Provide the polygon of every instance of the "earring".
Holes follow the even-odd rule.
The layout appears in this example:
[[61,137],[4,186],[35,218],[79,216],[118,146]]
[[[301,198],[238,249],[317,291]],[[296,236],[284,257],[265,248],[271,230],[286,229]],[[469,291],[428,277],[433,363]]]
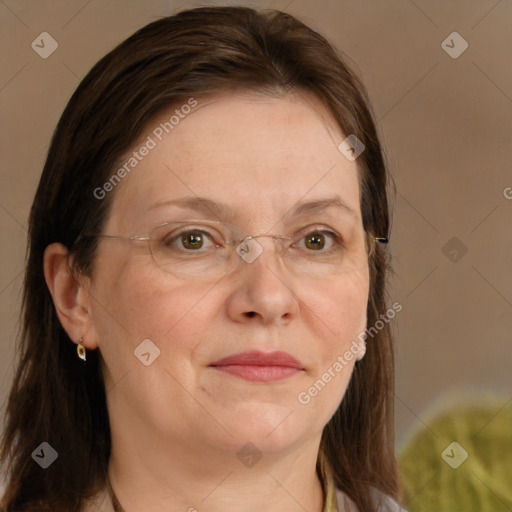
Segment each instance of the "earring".
[[364,341],[362,341],[360,347],[360,349],[356,358],[356,361],[358,361],[362,360],[365,355],[366,351],[366,342]]
[[86,348],[82,345],[83,341],[83,339],[81,336],[80,341],[77,345],[77,354],[80,359],[85,363],[86,361]]

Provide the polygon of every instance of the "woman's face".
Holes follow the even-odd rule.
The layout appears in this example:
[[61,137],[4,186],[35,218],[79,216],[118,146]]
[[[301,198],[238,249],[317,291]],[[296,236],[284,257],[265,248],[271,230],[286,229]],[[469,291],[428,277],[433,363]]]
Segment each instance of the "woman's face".
[[[113,437],[147,439],[195,450],[220,450],[236,453],[249,441],[263,452],[277,452],[319,439],[323,428],[337,409],[346,389],[356,359],[342,356],[353,349],[353,341],[365,329],[369,281],[359,198],[357,163],[344,157],[337,147],[345,137],[319,102],[308,96],[265,97],[253,94],[238,94],[201,100],[191,113],[177,105],[153,120],[119,167],[133,157],[138,161],[115,188],[111,212],[102,233],[121,236],[148,235],[154,227],[165,222],[198,219],[228,221],[250,234],[270,233],[292,235],[311,225],[288,251],[289,258],[280,256],[277,243],[270,237],[256,238],[262,251],[251,263],[238,256],[237,264],[219,278],[206,271],[189,275],[185,264],[177,274],[156,265],[146,242],[100,239],[91,286],[91,334],[87,341],[101,351]],[[193,235],[173,242],[172,252],[181,258],[196,257],[195,250],[214,250],[210,240]],[[271,355],[271,362],[243,357],[217,365],[212,364],[233,355],[256,351],[261,355],[284,351],[296,360],[295,365]],[[196,198],[204,198],[224,206],[222,213],[202,208]],[[167,134],[160,124],[166,121],[179,109],[179,120]],[[341,234],[344,246],[335,246],[335,240],[318,232],[327,230]],[[193,198],[197,204],[170,204],[183,198]],[[308,204],[338,199],[339,205]],[[319,254],[334,247],[335,257]],[[138,151],[146,143],[149,151]]]

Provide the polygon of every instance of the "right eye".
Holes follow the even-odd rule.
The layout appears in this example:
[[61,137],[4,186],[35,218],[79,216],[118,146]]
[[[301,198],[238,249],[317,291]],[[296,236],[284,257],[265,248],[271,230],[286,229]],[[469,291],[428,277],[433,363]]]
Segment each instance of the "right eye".
[[183,251],[194,251],[192,252],[211,247],[218,247],[219,245],[215,240],[212,234],[202,229],[186,229],[177,233],[173,232],[165,236],[162,242],[163,246],[167,248],[176,248]]

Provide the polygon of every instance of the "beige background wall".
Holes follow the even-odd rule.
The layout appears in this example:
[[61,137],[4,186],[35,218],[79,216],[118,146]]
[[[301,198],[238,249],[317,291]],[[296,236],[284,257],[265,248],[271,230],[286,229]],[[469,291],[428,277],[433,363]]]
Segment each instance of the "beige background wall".
[[[511,372],[512,310],[512,29],[512,3],[504,1],[486,0],[437,1],[433,0],[343,1],[269,0],[242,4],[286,9],[326,35],[349,56],[368,86],[397,188],[391,248],[393,262],[397,275],[389,298],[404,305],[394,321],[398,351],[396,403],[397,433],[399,440],[416,421],[428,424],[428,409],[448,393],[463,391],[471,397],[484,392],[500,392],[503,405],[512,398]],[[25,243],[27,217],[53,129],[70,95],[91,66],[112,47],[144,24],[181,8],[201,5],[197,2],[96,0],[66,1],[5,0],[0,2],[1,44],[0,112],[2,122],[0,212],[1,239],[0,260],[0,304],[1,326],[0,399],[4,399],[10,386]],[[31,43],[41,32],[48,32],[60,45],[51,56],[44,60],[31,47]],[[455,30],[470,46],[455,60],[440,45]],[[460,50],[460,43],[447,39],[452,52]]]

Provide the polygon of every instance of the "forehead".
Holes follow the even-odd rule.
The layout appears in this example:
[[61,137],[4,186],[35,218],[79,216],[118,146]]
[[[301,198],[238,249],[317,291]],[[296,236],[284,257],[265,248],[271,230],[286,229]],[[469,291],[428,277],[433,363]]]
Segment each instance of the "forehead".
[[137,163],[116,189],[110,220],[119,227],[154,221],[159,214],[155,204],[168,202],[183,197],[206,197],[230,206],[243,221],[257,219],[267,223],[287,213],[297,202],[337,196],[360,216],[358,173],[357,164],[345,158],[338,149],[338,145],[345,137],[330,114],[320,102],[311,96],[300,94],[270,97],[252,93],[238,93],[206,98],[196,98],[197,104],[194,109],[180,109],[180,105],[164,110],[150,122],[139,139],[126,154],[125,160],[136,157],[133,152],[145,145],[153,147],[144,156],[136,155]]

